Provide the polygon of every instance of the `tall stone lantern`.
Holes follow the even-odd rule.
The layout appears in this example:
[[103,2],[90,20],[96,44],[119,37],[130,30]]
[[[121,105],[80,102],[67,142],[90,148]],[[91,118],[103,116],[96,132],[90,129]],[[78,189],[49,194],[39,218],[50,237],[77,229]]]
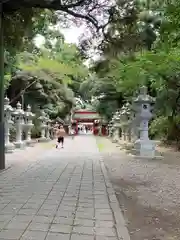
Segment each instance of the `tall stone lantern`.
[[132,127],[131,131],[132,137],[132,141],[135,142],[138,138],[139,140],[139,126],[138,113],[136,108],[136,104],[135,100],[137,99],[134,99],[132,103],[131,119],[132,123],[131,125]]
[[40,122],[41,136],[39,140],[42,142],[48,141],[47,140],[46,135],[47,123],[48,119],[45,112],[44,111],[43,109],[41,112],[41,116],[39,118]]
[[31,112],[31,107],[32,106],[28,105],[24,115],[25,125],[24,123],[25,129],[24,128],[25,132],[25,143],[29,146],[33,145],[32,144],[31,133],[32,128],[34,124],[33,125],[32,121],[34,117],[36,115]]
[[111,120],[111,125],[112,123],[111,128],[111,136],[113,139],[114,135],[115,127],[114,129],[115,120],[115,116],[113,116]]
[[50,138],[51,124],[51,121],[48,115],[46,122],[45,136],[47,141],[48,141],[52,140]]
[[116,111],[116,112],[113,119],[114,119],[114,125],[113,123],[114,129],[113,138],[113,142],[118,142],[119,140],[119,135],[120,121],[120,115],[119,111]]
[[14,119],[16,130],[16,142],[15,140],[14,144],[16,147],[17,148],[23,148],[24,146],[24,142],[22,141],[22,137],[24,122],[24,112],[20,103],[19,101],[16,106],[16,108],[14,112],[13,113]]
[[111,120],[108,125],[108,136],[111,137],[112,137],[112,128],[113,124]]
[[125,105],[123,105],[123,107],[121,109],[121,113],[120,117],[121,121],[121,136],[123,141],[124,141],[128,140],[126,139],[127,135],[127,129],[128,121],[127,110]]
[[132,123],[131,116],[131,108],[129,102],[128,102],[122,107],[121,116],[122,123],[121,126],[122,134],[122,138],[125,142],[126,141],[130,142],[131,140],[131,127]]
[[14,110],[13,109],[9,103],[9,99],[6,97],[5,96],[4,103],[4,111],[5,127],[5,152],[8,153],[12,153],[15,147],[13,143],[11,143],[9,139],[10,133],[10,128],[11,128],[13,123],[12,118],[12,114]]
[[139,129],[139,139],[136,140],[135,145],[135,149],[137,154],[143,157],[155,158],[155,142],[149,139],[149,122],[152,118],[151,108],[152,110],[151,104],[154,103],[154,99],[150,96],[147,93],[147,88],[144,86],[143,85],[140,89],[140,93],[139,95],[134,101],[136,112],[136,117],[140,124],[138,125],[140,126]]

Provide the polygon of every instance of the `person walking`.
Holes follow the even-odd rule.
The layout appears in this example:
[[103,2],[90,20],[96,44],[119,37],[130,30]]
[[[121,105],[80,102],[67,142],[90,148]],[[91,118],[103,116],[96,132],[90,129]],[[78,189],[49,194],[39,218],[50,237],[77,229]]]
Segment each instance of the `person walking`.
[[57,141],[56,148],[58,148],[61,143],[61,148],[64,148],[64,138],[66,134],[65,130],[63,126],[64,125],[60,125],[58,129],[57,128],[56,133]]

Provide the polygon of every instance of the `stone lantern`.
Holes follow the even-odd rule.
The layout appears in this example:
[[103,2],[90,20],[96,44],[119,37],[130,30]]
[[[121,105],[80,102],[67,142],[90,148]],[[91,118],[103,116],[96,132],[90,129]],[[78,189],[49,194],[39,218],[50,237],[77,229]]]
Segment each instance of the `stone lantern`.
[[114,127],[115,121],[115,117],[113,116],[111,120],[111,137],[113,138],[115,128]]
[[140,93],[139,95],[134,101],[136,113],[136,117],[140,124],[139,125],[139,139],[136,140],[135,145],[135,147],[134,145],[137,154],[143,157],[155,158],[155,142],[149,139],[149,134],[148,136],[149,129],[149,125],[148,127],[149,122],[152,118],[151,108],[152,110],[151,104],[154,103],[154,99],[150,96],[147,93],[147,88],[144,86],[143,85],[140,89]]
[[16,142],[15,140],[14,144],[16,147],[17,148],[23,148],[24,146],[24,142],[22,141],[22,137],[24,122],[24,112],[20,103],[19,101],[16,106],[16,108],[14,112],[13,113],[14,119],[16,130]]
[[127,102],[122,108],[121,116],[122,122],[121,128],[122,130],[122,137],[125,142],[126,140],[130,142],[131,140],[131,126],[132,122],[131,117],[131,111],[130,104]]
[[108,125],[108,136],[111,137],[112,135],[112,128],[113,124],[111,120]]
[[46,126],[45,133],[46,141],[50,141],[50,137],[51,123],[51,119],[50,121],[49,117],[48,115],[46,122]]
[[13,123],[12,118],[12,114],[14,110],[13,109],[9,104],[9,99],[6,97],[5,96],[4,103],[4,111],[5,127],[5,152],[8,153],[12,153],[15,147],[14,144],[9,141],[10,131],[10,129]]
[[110,135],[110,127],[111,127],[110,123],[108,123],[107,128],[107,132],[109,137]]
[[31,111],[31,106],[29,105],[28,104],[27,109],[24,114],[25,123],[24,125],[25,129],[24,127],[25,133],[25,143],[30,146],[31,144],[32,146],[31,132],[33,125],[32,121],[35,115],[35,113],[34,115]]
[[127,114],[125,105],[123,105],[121,109],[120,115],[120,119],[121,125],[120,124],[121,130],[121,137],[122,141],[126,141],[126,135],[127,127],[127,123],[128,119],[127,118]]
[[114,129],[113,136],[113,142],[117,142],[119,139],[119,135],[120,121],[119,111],[116,111],[116,112],[113,118],[114,122],[113,125]]
[[131,129],[132,141],[135,142],[139,137],[139,124],[138,115],[135,103],[134,102],[133,100],[131,112],[131,118],[130,116],[131,120]]
[[42,110],[41,115],[39,118],[40,122],[41,136],[39,140],[42,142],[43,142],[47,141],[46,134],[47,123],[48,119],[45,112],[43,111],[45,110]]

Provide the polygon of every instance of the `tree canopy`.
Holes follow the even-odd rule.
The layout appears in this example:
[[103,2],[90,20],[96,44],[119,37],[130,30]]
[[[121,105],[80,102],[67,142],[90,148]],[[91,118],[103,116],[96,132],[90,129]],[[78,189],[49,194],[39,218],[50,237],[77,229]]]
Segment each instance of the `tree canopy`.
[[100,0],[70,0],[66,1],[48,0],[43,0],[39,1],[31,0],[30,1],[24,0],[2,0],[3,6],[3,11],[8,14],[20,9],[22,8],[33,9],[31,8],[48,9],[58,11],[60,11],[66,15],[68,14],[69,15],[75,18],[78,18],[83,19],[92,24],[96,27],[100,27],[99,22],[97,19],[99,13],[103,14],[104,13],[105,14],[108,9],[111,9],[111,4],[106,0],[98,1]]
[[6,83],[7,93],[10,99],[12,105],[14,105],[23,98],[23,105],[31,104],[33,111],[37,112],[41,109],[43,109],[49,114],[51,118],[61,117],[64,118],[70,111],[74,103],[74,98],[81,82],[87,77],[89,72],[87,68],[83,63],[83,60],[77,47],[72,44],[68,44],[64,42],[64,36],[55,30],[48,30],[45,36],[45,42],[39,49],[32,42],[30,48],[21,52],[17,52],[13,59],[15,60],[12,65],[7,65],[6,72],[6,76],[10,77],[6,79]]
[[[167,140],[179,140],[180,136],[179,132],[180,82],[179,55],[180,51],[179,40],[180,24],[179,26],[180,4],[178,0],[165,2],[161,0],[153,1],[129,1],[116,0],[112,2],[105,0],[92,0],[44,1],[25,0],[17,1],[8,0],[3,3],[5,24],[7,27],[4,35],[6,51],[6,58],[5,75],[7,91],[12,100],[24,91],[25,101],[30,101],[34,107],[42,107],[54,117],[60,114],[64,116],[73,106],[74,96],[79,96],[87,102],[91,101],[98,112],[110,119],[113,112],[127,101],[131,101],[140,85],[145,84],[148,88],[149,93],[157,99],[154,112],[154,119],[151,124],[151,134],[159,136]],[[72,24],[72,20],[78,26],[85,22],[92,32],[81,38],[81,49],[74,45],[69,45],[64,42],[64,37],[59,31],[55,30],[55,26],[60,25]],[[99,60],[91,61],[89,70],[83,63],[84,57],[88,56],[88,52],[93,46],[100,56]],[[45,37],[45,44],[40,49],[35,46],[33,40],[38,33]]]
[[180,116],[179,112],[180,96],[180,82],[179,67],[180,63],[179,54],[180,49],[179,46],[179,23],[180,5],[179,1],[174,1],[162,2],[159,0],[155,2],[151,1],[144,2],[142,1],[127,1],[125,2],[117,0],[115,11],[111,23],[108,27],[104,37],[99,45],[99,49],[101,57],[100,60],[93,62],[90,69],[95,72],[96,78],[87,80],[83,82],[80,88],[83,94],[83,89],[89,89],[84,97],[88,98],[95,96],[96,98],[95,105],[98,111],[109,119],[117,108],[119,108],[127,101],[132,102],[133,96],[137,94],[138,88],[143,84],[147,86],[150,94],[157,99],[154,111],[154,119],[151,124],[151,134],[162,138],[166,140],[180,140],[180,133],[179,124]]

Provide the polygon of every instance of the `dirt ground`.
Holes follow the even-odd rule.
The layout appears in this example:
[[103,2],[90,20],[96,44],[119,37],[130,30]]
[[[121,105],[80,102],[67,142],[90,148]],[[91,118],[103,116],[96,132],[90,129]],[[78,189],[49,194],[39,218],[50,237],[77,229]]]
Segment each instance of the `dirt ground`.
[[164,159],[162,160],[151,161],[134,159],[118,149],[115,144],[111,143],[108,139],[102,138],[98,138],[97,143],[104,158],[104,161],[107,168],[120,205],[122,209],[132,240],[180,240],[180,152],[177,152],[173,149],[169,149],[161,146],[157,148],[162,152]]

